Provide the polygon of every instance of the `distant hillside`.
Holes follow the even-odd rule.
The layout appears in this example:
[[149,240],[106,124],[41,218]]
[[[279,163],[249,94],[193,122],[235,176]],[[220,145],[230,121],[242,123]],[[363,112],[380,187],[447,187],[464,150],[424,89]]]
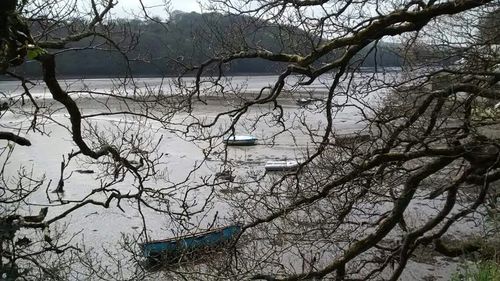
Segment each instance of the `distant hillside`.
[[[116,39],[121,38],[123,29],[133,36],[128,36],[122,45],[124,48],[134,42],[134,48],[126,53],[131,63],[127,64],[122,54],[115,51],[107,51],[94,48],[77,52],[71,51],[57,55],[58,74],[62,76],[120,76],[130,71],[136,75],[174,75],[185,66],[198,64],[214,56],[220,56],[229,53],[255,49],[264,49],[276,52],[291,52],[301,54],[306,54],[311,50],[311,46],[318,43],[315,37],[296,27],[281,27],[265,25],[262,21],[246,16],[228,16],[215,13],[208,13],[204,14],[176,12],[168,23],[160,23],[155,21],[121,20],[114,22],[114,29],[117,34]],[[358,58],[365,58],[360,66],[400,66],[402,61],[397,52],[397,46],[385,43],[379,43],[376,52],[372,51],[368,56],[361,54]],[[226,69],[228,74],[259,74],[279,72],[283,67],[279,64],[256,59],[246,59],[233,62]],[[39,66],[35,63],[27,63],[19,70],[30,76],[40,76]],[[78,42],[72,47],[81,48],[103,42],[97,39]]]

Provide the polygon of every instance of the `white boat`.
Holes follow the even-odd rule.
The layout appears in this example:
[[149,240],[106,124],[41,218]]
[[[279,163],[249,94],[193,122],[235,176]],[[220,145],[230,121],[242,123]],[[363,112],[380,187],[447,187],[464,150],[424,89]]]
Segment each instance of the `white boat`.
[[297,161],[293,160],[280,160],[278,161],[267,161],[265,165],[265,170],[268,171],[289,171],[294,170],[298,168],[299,164]]
[[257,138],[247,135],[236,135],[228,137],[223,141],[228,145],[232,145],[234,146],[238,145],[243,146],[251,145],[255,145]]

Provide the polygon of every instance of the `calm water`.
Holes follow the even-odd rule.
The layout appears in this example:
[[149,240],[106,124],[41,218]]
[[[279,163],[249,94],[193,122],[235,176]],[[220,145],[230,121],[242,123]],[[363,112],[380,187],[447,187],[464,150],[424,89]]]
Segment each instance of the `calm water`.
[[[175,91],[175,86],[179,81],[174,78],[136,78],[132,80],[128,79],[120,79],[101,78],[97,79],[73,79],[59,80],[64,90],[70,91],[83,92],[87,91],[108,92],[111,90],[124,90],[131,91],[134,89],[144,90],[147,88],[156,91],[162,91],[166,93],[171,93]],[[229,86],[240,89],[244,91],[255,92],[259,91],[261,88],[271,86],[275,83],[277,76],[234,76],[221,80],[221,84],[229,88]],[[11,96],[16,96],[20,94],[24,91],[18,81],[0,81],[0,94]],[[44,97],[49,97],[50,93],[41,80],[33,80],[34,85],[28,85],[33,96]],[[301,87],[304,89],[320,91],[327,91],[328,88],[323,84],[330,82],[331,77],[324,77],[307,86]],[[300,79],[294,76],[287,80],[288,89]],[[195,78],[184,78],[181,83],[184,85],[191,85]]]

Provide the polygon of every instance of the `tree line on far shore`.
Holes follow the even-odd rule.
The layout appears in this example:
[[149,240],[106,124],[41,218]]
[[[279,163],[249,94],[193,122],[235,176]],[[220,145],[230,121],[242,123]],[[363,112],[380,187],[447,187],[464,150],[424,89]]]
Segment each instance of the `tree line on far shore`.
[[[57,55],[58,75],[62,77],[88,77],[123,76],[129,74],[144,76],[176,75],[181,71],[196,71],[190,67],[199,64],[210,58],[216,57],[243,48],[274,52],[305,53],[322,44],[312,30],[306,31],[294,26],[274,26],[266,24],[261,20],[246,16],[224,15],[217,13],[185,13],[175,11],[167,22],[157,18],[142,20],[119,19],[108,23],[113,33],[82,40],[72,44],[73,50],[68,50]],[[357,56],[360,67],[402,67],[405,63],[404,55],[400,54],[400,44],[380,41],[372,43]],[[251,75],[279,73],[286,64],[251,58],[239,60],[225,67],[228,74],[238,75],[247,74]],[[29,62],[16,69],[16,72],[29,77],[41,77],[41,70],[38,64]],[[74,19],[65,23],[68,25],[60,29],[69,30],[80,25],[85,25],[85,19]],[[121,38],[119,44],[123,52],[117,51],[117,46],[111,46],[106,36],[112,39]],[[420,48],[420,56],[425,52],[425,48]],[[36,25],[31,28],[36,31],[38,29]],[[331,56],[336,57],[334,52]]]

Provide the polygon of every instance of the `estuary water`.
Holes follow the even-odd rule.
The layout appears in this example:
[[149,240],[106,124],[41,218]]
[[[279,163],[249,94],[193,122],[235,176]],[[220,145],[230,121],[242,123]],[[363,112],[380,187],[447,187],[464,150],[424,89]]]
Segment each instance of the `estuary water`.
[[[104,79],[74,79],[60,80],[63,87],[77,102],[83,115],[93,115],[85,125],[87,129],[97,128],[106,138],[94,140],[93,145],[108,142],[119,144],[125,142],[115,139],[128,137],[132,133],[149,139],[152,144],[159,143],[152,155],[163,155],[157,167],[160,176],[145,183],[146,188],[172,188],[171,197],[177,202],[168,208],[174,212],[183,212],[179,202],[183,200],[189,205],[192,211],[201,210],[199,214],[191,215],[187,224],[192,228],[205,228],[212,224],[222,225],[233,220],[232,210],[225,202],[214,199],[210,187],[190,190],[185,200],[186,189],[201,185],[209,178],[229,167],[233,169],[237,180],[252,174],[263,175],[266,160],[301,159],[316,146],[322,135],[325,124],[324,100],[334,77],[330,75],[305,86],[296,86],[299,77],[289,77],[284,88],[284,94],[278,99],[286,130],[273,122],[277,109],[273,103],[253,106],[235,128],[236,134],[251,134],[259,139],[257,146],[224,148],[220,137],[214,144],[214,153],[207,156],[203,153],[208,145],[202,141],[193,141],[189,136],[175,131],[187,121],[195,118],[204,122],[215,120],[218,114],[237,104],[239,100],[216,95],[220,89],[230,92],[245,95],[255,94],[274,85],[278,76],[242,76],[223,78],[215,88],[202,83],[201,96],[212,97],[194,105],[191,113],[178,112],[170,120],[172,127],[123,115],[107,113],[127,110],[123,106],[109,101],[109,94],[121,96],[147,95],[153,92],[170,97],[179,94],[178,82],[185,87],[192,87],[193,78],[187,78],[181,81],[166,78]],[[17,132],[30,140],[32,145],[28,147],[16,147],[5,169],[14,179],[19,168],[26,170],[34,178],[44,179],[44,186],[26,199],[27,205],[20,211],[26,214],[36,214],[41,207],[50,206],[48,219],[55,217],[84,199],[104,200],[104,194],[87,196],[100,187],[110,178],[104,176],[103,165],[80,159],[71,162],[66,169],[65,192],[61,194],[53,192],[60,178],[60,165],[70,152],[78,150],[71,139],[68,112],[52,100],[50,93],[41,81],[34,81],[28,87],[32,97],[40,107],[41,114],[36,121],[43,125],[41,131],[28,130],[33,119],[29,113],[34,111],[18,81],[0,81],[0,101],[11,104],[11,110],[1,114],[0,125],[3,130]],[[170,216],[139,206],[136,202],[123,200],[119,204],[115,202],[106,208],[89,204],[73,212],[58,223],[58,227],[66,229],[67,237],[78,232],[77,239],[99,252],[116,248],[123,234],[136,237],[145,230],[149,239],[160,239],[179,235],[185,232]],[[334,112],[333,124],[336,134],[347,134],[364,130],[360,108],[377,105],[384,95],[385,89],[366,89],[366,79],[396,79],[397,74],[380,74],[360,73],[354,80],[341,82],[333,103],[340,108]],[[134,192],[134,180],[127,178],[112,187],[123,193]],[[365,94],[353,99],[346,95],[348,85],[364,90]],[[421,277],[427,267],[414,265],[415,280]],[[297,103],[297,99],[310,99],[311,103],[304,106]],[[77,173],[80,169],[93,170],[93,174]],[[228,125],[228,119],[220,124],[214,130]],[[208,206],[202,205],[206,198],[212,198]],[[269,118],[258,119],[269,114]]]

